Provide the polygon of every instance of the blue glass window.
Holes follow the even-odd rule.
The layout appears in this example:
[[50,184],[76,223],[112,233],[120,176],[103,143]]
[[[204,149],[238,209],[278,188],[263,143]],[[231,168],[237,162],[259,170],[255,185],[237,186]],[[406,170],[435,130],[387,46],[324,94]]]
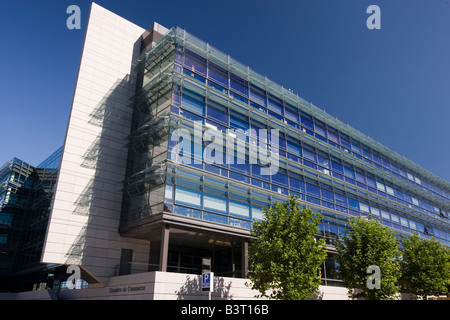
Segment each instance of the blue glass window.
[[279,168],[276,174],[272,176],[272,183],[288,187],[288,178],[286,170],[284,169]]
[[226,88],[228,88],[229,85],[228,80],[228,71],[225,69],[213,63],[209,62],[209,66],[208,71],[209,71],[208,75],[209,79],[210,79],[220,84]]
[[262,220],[263,218],[263,213],[262,208],[258,207],[252,206],[252,219],[258,220]]
[[289,177],[290,188],[292,189],[300,192],[303,193],[305,192],[304,182],[300,180],[293,177]]
[[348,206],[347,201],[347,197],[345,197],[345,196],[338,193],[335,193],[335,200],[337,205],[341,206],[346,207]]
[[326,137],[326,133],[324,124],[319,121],[316,120],[314,123],[314,131],[318,134],[322,136]]
[[227,214],[227,203],[228,201],[224,192],[221,196],[217,195],[221,192],[214,192],[214,191],[207,188],[205,191],[204,197],[203,202],[204,200],[204,206],[205,210],[208,210]]
[[344,174],[345,176],[350,178],[355,179],[355,174],[353,170],[353,169],[350,168],[346,166],[344,166]]
[[321,152],[317,154],[318,162],[319,165],[324,167],[328,169],[330,168],[330,161],[327,154]]
[[230,113],[230,127],[234,129],[241,129],[245,131],[249,129],[249,124],[248,117],[236,112],[233,110],[231,110]]
[[328,189],[322,188],[321,189],[322,199],[323,199],[329,202],[334,203],[334,192]]
[[205,98],[202,96],[192,91],[185,89],[184,91],[183,89],[182,100],[182,108],[195,114],[199,115],[204,116],[205,110]]
[[339,136],[337,132],[329,128],[327,130],[328,135],[328,139],[334,142],[335,143],[339,144],[340,143],[339,138]]
[[308,115],[302,112],[301,115],[301,122],[302,126],[311,130],[314,130],[313,122],[311,117]]
[[351,150],[351,145],[349,140],[349,138],[342,134],[340,135],[341,145],[348,150]]
[[332,170],[333,170],[341,174],[344,174],[344,172],[342,164],[339,163],[333,160],[331,162],[332,166]]
[[361,147],[360,148],[360,143],[354,140],[353,141],[352,139],[351,144],[352,151],[358,154],[362,154]]
[[288,105],[287,105],[285,109],[285,117],[293,122],[298,126],[299,122],[300,119],[299,114],[297,109]]
[[249,92],[248,86],[248,82],[241,78],[233,74],[231,74],[230,77],[230,89],[231,89],[240,94],[246,97],[248,97],[248,90]]
[[229,205],[229,209],[230,215],[234,215],[241,216],[248,218],[250,218],[250,205],[247,203],[239,202],[234,200],[230,200]]
[[175,198],[175,203],[179,204],[183,204],[199,208],[201,208],[202,204],[202,193],[199,191],[178,186],[176,187]]
[[185,54],[184,66],[189,69],[193,71],[203,75],[206,76],[206,59],[199,55],[191,51],[186,49]]
[[250,100],[251,100],[262,106],[267,107],[267,103],[266,92],[263,90],[255,86],[251,85],[250,90]]
[[299,142],[294,142],[288,139],[287,142],[287,151],[295,155],[302,157],[302,149]]
[[302,150],[303,152],[303,157],[308,160],[313,161],[311,162],[317,163],[316,155],[315,151],[311,149],[305,145]]
[[228,122],[229,118],[228,113],[228,108],[212,101],[208,101],[207,112],[207,118],[218,122],[224,125],[228,126]]
[[369,158],[367,159],[372,159],[372,154],[369,148],[363,146],[363,153],[364,157]]
[[271,95],[269,95],[268,104],[268,109],[282,116],[284,116],[284,108],[281,100]]
[[316,185],[306,182],[305,183],[306,189],[306,193],[309,195],[314,196],[318,198],[320,198],[320,187]]
[[358,210],[358,211],[360,210],[359,203],[357,200],[350,198],[348,198],[349,208],[354,210]]
[[208,80],[208,85],[225,94],[228,95],[228,90],[212,81]]

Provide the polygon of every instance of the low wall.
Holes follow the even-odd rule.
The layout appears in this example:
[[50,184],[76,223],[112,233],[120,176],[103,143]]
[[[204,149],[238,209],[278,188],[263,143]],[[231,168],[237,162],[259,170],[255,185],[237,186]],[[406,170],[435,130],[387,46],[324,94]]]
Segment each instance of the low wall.
[[[150,272],[120,276],[110,278],[106,286],[96,285],[89,285],[89,287],[84,289],[64,289],[59,292],[59,300],[176,300],[207,300],[209,297],[208,292],[201,292],[201,275],[164,272]],[[245,284],[250,281],[248,279],[221,277],[215,277],[214,282],[214,291],[212,294],[212,300],[247,300],[256,299],[255,297],[259,292],[251,289]],[[0,294],[0,300],[44,300],[57,299],[52,291],[46,290],[20,293]],[[347,288],[320,286],[317,299],[328,300],[347,300]]]

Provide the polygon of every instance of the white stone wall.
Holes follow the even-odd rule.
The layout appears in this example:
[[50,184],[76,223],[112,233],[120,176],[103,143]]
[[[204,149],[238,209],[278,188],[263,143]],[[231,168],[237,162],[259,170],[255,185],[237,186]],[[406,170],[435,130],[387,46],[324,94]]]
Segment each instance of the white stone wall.
[[81,265],[100,280],[105,281],[114,274],[114,267],[120,262],[121,248],[134,249],[133,262],[148,263],[149,242],[119,237],[118,231],[122,199],[122,181],[124,180],[127,156],[126,139],[130,130],[132,111],[128,106],[130,97],[134,94],[134,83],[136,75],[132,73],[132,61],[139,57],[140,37],[145,30],[140,27],[93,3],[91,8],[73,101],[68,125],[54,201],[44,248],[42,262],[47,263]]
[[[83,299],[110,300],[123,300],[127,299],[146,300],[208,300],[208,293],[200,291],[201,285],[201,280],[199,275],[186,274],[181,273],[159,272],[152,272],[130,275],[114,277],[110,278],[106,287],[92,286],[86,289],[74,290],[62,290],[60,294],[60,299],[74,300]],[[212,295],[212,300],[249,300],[254,299],[258,292],[245,285],[250,280],[238,278],[215,277],[215,289]],[[320,286],[321,299],[326,300],[347,300],[347,288]]]

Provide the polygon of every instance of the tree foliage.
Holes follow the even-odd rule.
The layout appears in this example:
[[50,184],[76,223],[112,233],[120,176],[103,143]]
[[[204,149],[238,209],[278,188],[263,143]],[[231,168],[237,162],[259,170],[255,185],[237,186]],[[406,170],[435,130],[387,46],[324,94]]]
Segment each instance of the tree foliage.
[[249,278],[252,282],[252,288],[258,290],[261,296],[273,299],[294,300],[310,299],[318,290],[320,283],[320,267],[326,258],[325,243],[323,239],[316,241],[315,237],[321,218],[320,214],[314,214],[310,208],[300,210],[296,197],[291,196],[289,202],[277,203],[269,209],[264,211],[264,221],[254,223],[252,234],[255,238],[249,245]]
[[400,281],[402,290],[418,297],[423,298],[430,295],[438,295],[443,292],[447,292],[450,285],[450,254],[448,249],[444,248],[442,244],[432,238],[429,240],[421,239],[415,234],[402,241],[403,249],[403,258],[401,264],[402,275]]
[[[395,295],[399,291],[398,282],[398,278],[400,274],[400,248],[393,232],[386,227],[382,225],[375,219],[365,220],[361,218],[354,218],[349,220],[349,224],[347,232],[343,236],[341,240],[337,242],[336,247],[338,253],[337,258],[339,273],[340,278],[347,283],[349,290],[349,296],[352,298],[363,298],[369,300],[384,300],[393,299]],[[367,284],[372,274],[367,272],[370,266],[376,266],[380,269],[379,288],[372,288]]]

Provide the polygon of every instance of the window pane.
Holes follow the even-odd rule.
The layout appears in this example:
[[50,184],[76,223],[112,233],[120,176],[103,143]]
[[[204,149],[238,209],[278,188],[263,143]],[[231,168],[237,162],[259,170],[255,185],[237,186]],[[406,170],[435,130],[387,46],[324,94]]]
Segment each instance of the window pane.
[[336,193],[335,196],[336,204],[340,205],[341,206],[347,207],[347,198],[344,196],[340,194]]
[[215,81],[222,85],[226,88],[228,88],[228,73],[225,69],[218,66],[213,63],[209,62],[209,72],[208,76],[210,79]]
[[245,131],[249,129],[249,124],[248,117],[244,116],[239,113],[235,112],[236,111],[231,110],[230,115],[230,127],[234,129],[241,129]]
[[228,108],[221,105],[212,101],[208,101],[207,112],[207,118],[218,122],[227,126],[228,126],[228,118],[229,120],[228,113]]
[[361,202],[359,203],[360,207],[360,210],[366,213],[367,213],[371,212],[369,210],[369,206],[366,204]]
[[230,88],[246,97],[248,97],[248,90],[249,92],[248,86],[248,82],[241,78],[233,74],[231,74],[230,77]]
[[218,196],[209,194],[205,194],[204,197],[204,208],[208,210],[221,212],[223,213],[227,213],[227,199],[223,197]]
[[230,200],[230,214],[242,216],[250,218],[250,205],[245,203],[238,202],[233,200]]
[[290,120],[297,124],[299,123],[299,115],[297,110],[293,108],[286,107],[285,110],[285,117]]
[[291,189],[299,191],[302,193],[306,192],[305,191],[304,182],[295,178],[291,177],[289,177],[290,187]]
[[288,138],[287,143],[288,152],[289,152],[295,155],[302,157],[302,150],[299,142],[295,142],[291,141]]
[[306,191],[308,195],[314,196],[320,198],[320,190],[319,186],[314,185],[306,182],[305,184],[306,186]]
[[334,192],[330,190],[322,188],[321,187],[322,199],[326,199],[324,200],[334,203]]
[[351,150],[351,145],[349,139],[344,135],[342,134],[340,135],[341,145],[344,147],[349,150]]
[[380,210],[378,208],[371,206],[370,205],[370,210],[372,215],[376,216],[380,216]]
[[278,114],[283,116],[284,114],[284,108],[281,100],[277,98],[270,95],[268,101],[268,106],[269,110],[270,110],[277,113]]
[[359,203],[357,200],[350,198],[348,198],[349,207],[354,210],[360,210]]
[[309,147],[304,147],[303,150],[303,157],[308,160],[312,161],[317,164],[316,155],[315,151],[308,148]]
[[199,191],[185,188],[178,186],[176,187],[175,198],[175,202],[177,203],[191,205],[197,207],[201,207],[202,193]]
[[301,113],[301,122],[302,126],[303,126],[311,130],[314,130],[313,122],[311,117],[310,116],[303,113]]
[[265,107],[267,107],[267,103],[266,92],[263,90],[255,86],[251,85],[250,90],[250,100],[252,100],[257,103]]
[[353,170],[353,169],[350,168],[346,166],[344,166],[344,175],[350,178],[355,179],[355,174]]
[[204,116],[205,108],[205,98],[202,96],[196,93],[186,89],[184,91],[183,89],[182,100],[182,108],[195,114],[199,115]]
[[253,205],[252,210],[252,219],[256,219],[261,220],[263,219],[263,212],[261,208],[257,207],[254,207]]
[[206,75],[206,59],[199,55],[191,51],[186,49],[185,56],[184,66],[195,72],[199,73],[203,75]]
[[332,162],[332,170],[333,170],[339,173],[343,174],[344,172],[343,167],[340,163],[333,161]]
[[339,144],[340,142],[339,143],[339,138],[338,133],[333,130],[332,131],[329,127],[327,131],[328,135],[328,139],[334,142]]
[[315,121],[314,124],[314,131],[318,134],[322,136],[326,137],[326,134],[324,125],[318,121]]

